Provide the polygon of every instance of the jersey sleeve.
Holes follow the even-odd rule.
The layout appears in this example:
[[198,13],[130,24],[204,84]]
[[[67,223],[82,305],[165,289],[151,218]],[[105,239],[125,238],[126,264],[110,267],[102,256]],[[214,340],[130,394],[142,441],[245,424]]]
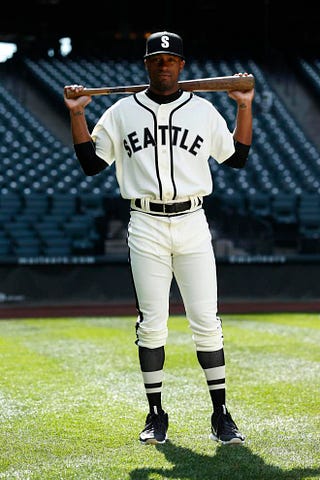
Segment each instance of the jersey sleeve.
[[96,154],[101,158],[109,165],[110,165],[115,161],[114,144],[112,137],[113,126],[112,123],[112,117],[108,111],[106,111],[94,127],[92,132],[91,137],[95,144]]
[[211,147],[211,155],[218,163],[222,163],[234,154],[235,150],[233,134],[229,129],[226,121],[222,115],[213,107],[212,122],[212,126]]

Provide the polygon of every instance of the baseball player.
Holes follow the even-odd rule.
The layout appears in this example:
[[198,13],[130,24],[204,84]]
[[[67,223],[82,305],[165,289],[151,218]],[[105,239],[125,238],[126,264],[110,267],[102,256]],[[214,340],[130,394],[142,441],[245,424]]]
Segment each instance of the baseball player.
[[[90,134],[85,117],[85,107],[93,99],[86,95],[64,100],[69,111],[75,152],[85,175],[96,175],[115,161],[117,179],[122,197],[131,200],[130,219],[128,227],[128,249],[138,314],[135,341],[138,348],[139,361],[149,409],[144,426],[139,436],[140,442],[147,444],[165,443],[169,424],[168,413],[164,410],[162,400],[166,341],[168,333],[169,295],[173,275],[180,291],[191,330],[197,357],[204,374],[212,404],[211,428],[210,439],[228,444],[243,443],[245,437],[239,430],[226,406],[225,363],[222,327],[217,311],[217,292],[215,259],[211,236],[203,207],[203,197],[212,193],[212,176],[208,161],[211,156],[218,163],[241,169],[246,163],[252,139],[252,105],[254,89],[245,92],[235,91],[227,93],[237,104],[236,124],[233,132],[229,131],[225,119],[209,101],[191,92],[182,91],[177,82],[185,64],[182,38],[175,33],[163,31],[151,34],[147,39],[144,62],[149,78],[149,87],[143,91],[119,99],[103,113]],[[80,93],[84,86],[71,85],[64,88]],[[240,77],[248,73],[237,73]]]

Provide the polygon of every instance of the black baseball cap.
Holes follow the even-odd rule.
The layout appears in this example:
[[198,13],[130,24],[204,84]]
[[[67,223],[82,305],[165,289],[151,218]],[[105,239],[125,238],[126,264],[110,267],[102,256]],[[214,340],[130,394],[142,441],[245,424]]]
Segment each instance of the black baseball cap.
[[144,58],[154,55],[162,53],[170,54],[178,56],[184,59],[183,48],[183,42],[181,37],[177,34],[171,32],[163,31],[151,34],[148,38],[146,44],[146,52]]

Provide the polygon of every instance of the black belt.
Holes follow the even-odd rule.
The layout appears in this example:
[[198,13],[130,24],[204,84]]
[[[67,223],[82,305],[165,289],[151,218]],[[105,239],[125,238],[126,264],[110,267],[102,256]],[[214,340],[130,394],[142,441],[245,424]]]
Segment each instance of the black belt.
[[[149,208],[150,212],[155,212],[159,213],[170,214],[182,212],[188,210],[190,210],[191,206],[191,201],[189,200],[184,202],[170,203],[172,204],[157,203],[149,202]],[[135,199],[134,203],[137,208],[142,208],[140,199]]]

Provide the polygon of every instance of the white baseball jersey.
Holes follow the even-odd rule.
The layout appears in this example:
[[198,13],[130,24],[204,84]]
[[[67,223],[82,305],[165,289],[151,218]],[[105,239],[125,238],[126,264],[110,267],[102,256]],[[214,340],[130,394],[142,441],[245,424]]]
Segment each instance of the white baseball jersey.
[[164,202],[174,201],[192,196],[202,196],[210,194],[212,190],[212,181],[209,161],[210,156],[221,164],[234,153],[233,134],[229,130],[223,117],[208,100],[186,91],[175,101],[160,105],[150,99],[144,91],[119,100],[108,109],[99,120],[93,130],[92,137],[96,144],[96,154],[110,165],[116,161],[116,175],[122,197],[126,199],[147,198]]

